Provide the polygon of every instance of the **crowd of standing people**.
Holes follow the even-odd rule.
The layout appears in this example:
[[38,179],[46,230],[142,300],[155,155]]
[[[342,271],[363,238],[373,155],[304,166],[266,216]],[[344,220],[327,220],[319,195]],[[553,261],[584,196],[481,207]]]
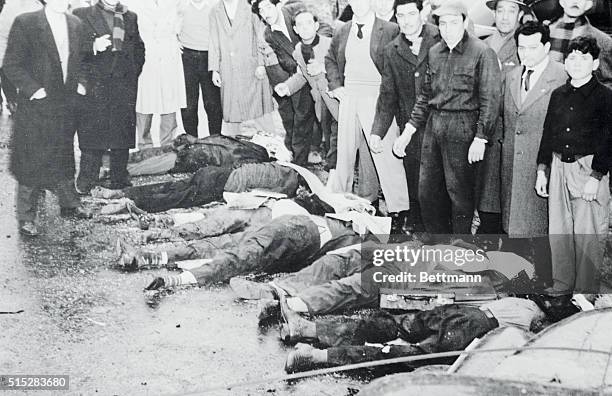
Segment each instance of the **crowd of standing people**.
[[[325,161],[331,192],[355,192],[377,206],[381,190],[395,232],[427,232],[433,234],[471,234],[479,220],[479,233],[508,234],[507,243],[532,248],[539,273],[554,293],[577,289],[587,291],[598,287],[608,229],[609,178],[612,101],[612,37],[592,26],[585,14],[596,4],[593,0],[558,0],[564,14],[554,21],[539,21],[528,1],[492,0],[486,2],[494,17],[494,32],[484,41],[476,36],[464,1],[350,0],[344,24],[320,20],[315,10],[298,0],[156,0],[135,2],[129,7],[116,0],[74,5],[70,0],[32,0],[20,15],[12,15],[6,49],[0,47],[1,81],[14,121],[11,170],[18,182],[17,212],[21,233],[35,236],[38,195],[45,189],[57,193],[62,215],[87,218],[92,215],[78,200],[98,183],[104,153],[110,154],[110,189],[131,187],[127,166],[130,149],[150,147],[153,114],[160,115],[160,144],[168,144],[177,133],[179,113],[186,134],[198,137],[200,91],[210,134],[239,135],[241,123],[253,119],[259,130],[275,131],[273,112],[277,108],[285,131],[285,143],[297,165]],[[73,140],[76,132],[81,155],[76,179]]]

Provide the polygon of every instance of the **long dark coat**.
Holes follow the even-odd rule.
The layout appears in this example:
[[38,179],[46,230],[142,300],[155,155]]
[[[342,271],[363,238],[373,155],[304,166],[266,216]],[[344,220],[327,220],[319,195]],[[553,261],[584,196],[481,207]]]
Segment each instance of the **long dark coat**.
[[[18,104],[13,133],[10,169],[19,183],[31,186],[52,186],[64,180],[73,178],[75,173],[73,143],[75,128],[74,122],[75,106],[77,100],[77,87],[80,77],[82,25],[77,17],[67,16],[69,51],[67,75],[65,84],[59,55],[51,29],[43,10],[22,14],[15,19],[10,32],[3,68],[7,78],[15,85],[19,92]],[[42,87],[46,90],[47,97],[39,100],[30,100],[31,96]]]
[[[427,69],[428,50],[440,40],[438,28],[430,24],[425,24],[423,28],[422,41],[418,56],[414,55],[403,35],[399,35],[384,48],[384,66],[381,85],[372,129],[372,133],[384,138],[395,117],[398,127],[402,130],[408,121],[417,98],[421,93]],[[407,176],[409,193],[412,199],[417,200],[423,133],[419,131],[412,138],[410,143],[406,148],[406,155],[403,160]]]
[[95,39],[107,34],[112,37],[112,26],[108,25],[100,8],[95,6],[76,9],[73,14],[82,19],[84,30],[81,50],[84,54],[85,74],[87,94],[79,107],[78,131],[80,149],[125,149],[135,147],[135,109],[138,81],[145,59],[145,49],[138,30],[137,15],[129,10],[124,15],[125,36],[122,50],[113,52],[110,47],[101,53],[93,54],[93,44]]
[[501,172],[502,179],[501,188],[503,228],[511,236],[524,237],[546,236],[548,228],[548,212],[547,199],[538,196],[534,188],[537,174],[537,155],[542,135],[543,126],[552,91],[565,83],[567,77],[563,65],[551,60],[549,64],[522,104],[520,91],[522,68],[517,68],[505,75],[503,126],[504,124],[503,150]]

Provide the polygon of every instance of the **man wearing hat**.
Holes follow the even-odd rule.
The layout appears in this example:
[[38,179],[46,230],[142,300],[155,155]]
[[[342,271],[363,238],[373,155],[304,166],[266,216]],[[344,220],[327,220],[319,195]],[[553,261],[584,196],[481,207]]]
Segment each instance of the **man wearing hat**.
[[527,10],[526,4],[520,0],[490,0],[485,3],[494,13],[496,31],[484,41],[497,53],[504,72],[520,64],[519,63],[516,44],[513,35],[519,24],[522,17]]
[[423,221],[426,231],[436,234],[470,234],[472,219],[477,200],[476,193],[476,164],[483,159],[487,144],[493,140],[494,128],[500,109],[501,87],[501,73],[495,52],[483,42],[467,32],[467,10],[463,2],[450,0],[434,11],[442,40],[430,49],[425,84],[402,134],[394,143],[394,152],[399,156],[404,156],[406,147],[417,130],[424,131],[419,186],[419,199]]

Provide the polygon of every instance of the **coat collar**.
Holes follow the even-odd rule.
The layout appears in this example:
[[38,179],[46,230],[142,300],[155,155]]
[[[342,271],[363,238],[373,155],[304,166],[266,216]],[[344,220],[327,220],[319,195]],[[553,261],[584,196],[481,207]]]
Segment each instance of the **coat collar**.
[[417,67],[423,63],[427,57],[429,50],[435,43],[439,41],[439,35],[436,28],[434,26],[424,23],[421,34],[422,40],[418,56],[414,55],[407,42],[404,35],[401,32],[395,40],[394,45],[399,56]]
[[523,71],[523,67],[517,67],[508,74],[511,94],[518,110],[527,109],[553,89],[552,83],[556,82],[556,74],[553,69],[555,62],[549,58],[549,62],[535,86],[530,90],[523,103],[521,100],[521,82]]
[[[41,37],[44,37],[46,49],[51,59],[52,66],[63,81],[63,75],[59,53],[53,34],[45,13],[44,9],[36,11],[38,23],[37,25],[41,32]],[[68,65],[66,82],[68,82],[70,74],[77,73],[75,62],[78,58],[80,49],[78,44],[79,40],[77,23],[74,19],[67,15],[66,18],[66,22],[68,30],[69,50]]]

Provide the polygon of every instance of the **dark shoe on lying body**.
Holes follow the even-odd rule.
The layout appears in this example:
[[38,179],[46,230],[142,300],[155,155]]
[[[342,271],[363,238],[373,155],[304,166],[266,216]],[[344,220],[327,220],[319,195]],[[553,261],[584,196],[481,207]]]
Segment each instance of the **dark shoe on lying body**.
[[305,319],[298,313],[292,310],[287,304],[286,297],[283,295],[279,297],[279,302],[281,314],[284,323],[281,325],[280,332],[280,336],[282,341],[288,344],[294,344],[301,341],[312,340],[316,340],[316,328],[314,322],[311,322]]
[[296,349],[290,352],[287,357],[285,367],[285,371],[290,374],[293,373],[308,371],[326,364],[321,362],[317,362],[315,357],[316,349],[310,345],[304,344],[296,344]]

